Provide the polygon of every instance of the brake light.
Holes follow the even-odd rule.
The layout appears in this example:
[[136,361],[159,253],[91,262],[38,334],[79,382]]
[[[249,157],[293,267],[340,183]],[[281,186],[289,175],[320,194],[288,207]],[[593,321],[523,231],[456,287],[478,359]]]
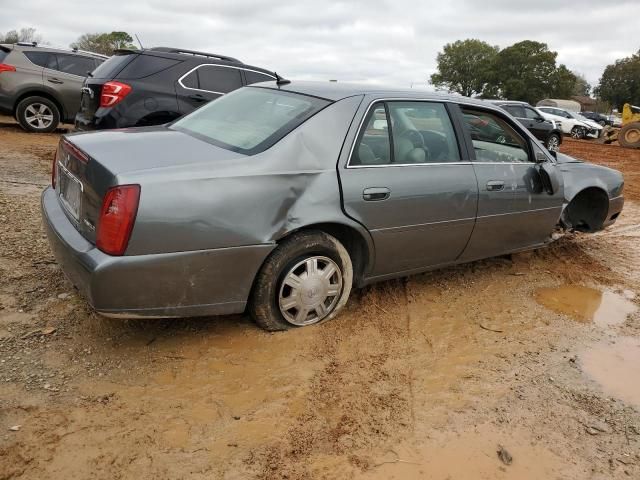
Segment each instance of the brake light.
[[131,86],[124,83],[113,81],[105,83],[102,87],[100,102],[100,107],[110,107],[115,105],[124,99],[129,94],[132,89]]
[[96,246],[105,253],[117,256],[123,255],[127,247],[134,224],[138,208],[140,193],[140,185],[121,185],[109,189],[104,196],[97,229],[96,242]]
[[14,72],[16,71],[16,67],[15,66],[6,64],[0,63],[0,73],[5,72]]
[[58,150],[56,149],[54,153],[52,166],[51,177],[51,183],[53,188],[55,189],[56,185],[57,169],[57,156]]

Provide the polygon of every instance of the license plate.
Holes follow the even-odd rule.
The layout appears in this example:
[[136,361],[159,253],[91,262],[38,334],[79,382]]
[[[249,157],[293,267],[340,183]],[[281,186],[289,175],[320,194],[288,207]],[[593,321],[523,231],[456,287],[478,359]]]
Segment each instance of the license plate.
[[69,213],[73,216],[76,221],[79,221],[80,217],[80,210],[83,188],[82,183],[62,165],[58,164],[59,170],[60,199],[63,205]]

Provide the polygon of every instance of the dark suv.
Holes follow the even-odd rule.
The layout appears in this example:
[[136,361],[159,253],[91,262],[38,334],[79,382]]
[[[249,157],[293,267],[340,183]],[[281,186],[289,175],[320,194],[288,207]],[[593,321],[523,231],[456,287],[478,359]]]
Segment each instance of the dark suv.
[[106,56],[75,50],[62,50],[39,46],[35,43],[20,43],[16,44],[0,44],[0,112],[14,116],[25,130],[33,132],[52,132],[60,122],[72,122],[80,106],[80,92],[85,77],[106,59]]
[[76,130],[88,130],[144,126],[164,124],[192,111],[207,102],[243,86],[258,82],[276,80],[274,72],[245,64],[235,58],[203,52],[161,47],[142,50],[119,50],[88,77],[82,89],[81,107],[76,117]]
[[613,122],[608,118],[606,116],[596,112],[584,111],[579,114],[586,118],[594,121],[602,126],[613,126]]
[[561,129],[553,122],[545,119],[532,106],[525,102],[504,100],[490,100],[490,102],[504,109],[514,117],[538,139],[542,141],[549,151],[558,151],[563,137]]

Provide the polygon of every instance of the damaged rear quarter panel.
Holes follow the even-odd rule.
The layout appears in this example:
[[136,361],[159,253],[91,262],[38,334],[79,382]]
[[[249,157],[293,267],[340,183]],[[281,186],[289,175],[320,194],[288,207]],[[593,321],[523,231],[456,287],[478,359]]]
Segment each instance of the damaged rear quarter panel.
[[202,162],[191,166],[166,167],[148,171],[123,174],[118,183],[141,183],[143,187],[137,219],[126,254],[133,255],[200,250],[274,243],[290,232],[314,223],[335,222],[362,228],[343,214],[336,165],[345,137],[363,97],[359,95],[343,99],[328,106],[294,130],[272,147],[256,155],[208,163],[204,157]]

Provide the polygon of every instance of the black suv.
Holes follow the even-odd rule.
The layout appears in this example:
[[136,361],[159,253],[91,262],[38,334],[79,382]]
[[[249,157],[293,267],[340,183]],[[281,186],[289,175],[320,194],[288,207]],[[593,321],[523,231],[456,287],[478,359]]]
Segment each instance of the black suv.
[[554,122],[544,119],[532,106],[525,102],[518,101],[498,100],[490,100],[490,102],[504,109],[514,117],[538,139],[542,141],[549,151],[558,151],[561,144],[563,136],[561,130]]
[[75,124],[77,130],[89,130],[157,125],[166,123],[192,111],[207,102],[243,86],[258,82],[276,80],[274,72],[245,64],[235,58],[203,52],[163,47],[142,50],[119,50],[92,73],[86,80],[82,89],[81,108],[77,115]]

